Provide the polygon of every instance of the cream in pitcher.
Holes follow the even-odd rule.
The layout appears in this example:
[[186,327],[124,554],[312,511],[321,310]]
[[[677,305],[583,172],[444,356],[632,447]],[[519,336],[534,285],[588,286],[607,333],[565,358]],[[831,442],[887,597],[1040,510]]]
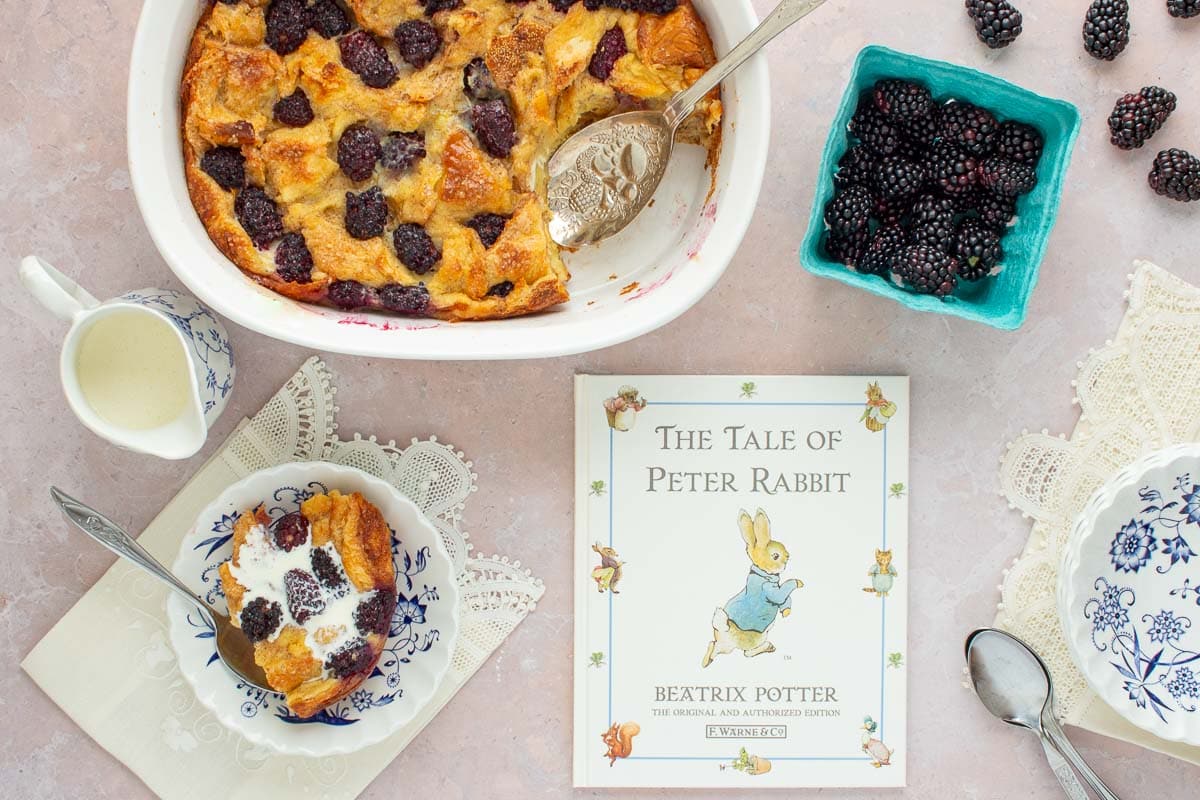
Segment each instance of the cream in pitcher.
[[49,265],[32,255],[21,262],[21,281],[40,302],[58,316],[71,322],[60,359],[60,375],[69,405],[84,425],[100,436],[127,449],[171,459],[187,458],[199,450],[205,441],[207,429],[223,410],[234,379],[234,366],[226,332],[210,311],[192,298],[170,290],[145,288],[102,303]]

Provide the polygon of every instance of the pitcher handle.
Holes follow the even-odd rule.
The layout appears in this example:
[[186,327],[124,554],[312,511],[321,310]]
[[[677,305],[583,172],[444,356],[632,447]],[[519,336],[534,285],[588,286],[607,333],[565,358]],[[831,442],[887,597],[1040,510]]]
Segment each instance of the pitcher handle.
[[21,262],[19,271],[22,284],[44,307],[63,320],[71,321],[79,314],[99,305],[99,301],[87,291],[40,258],[31,255],[24,258]]

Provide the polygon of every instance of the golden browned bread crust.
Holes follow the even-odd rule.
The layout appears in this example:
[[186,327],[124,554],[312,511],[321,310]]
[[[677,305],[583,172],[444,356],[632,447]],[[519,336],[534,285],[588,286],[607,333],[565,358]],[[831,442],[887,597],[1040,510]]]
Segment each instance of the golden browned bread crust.
[[[582,125],[618,111],[657,106],[693,82],[716,61],[706,28],[689,0],[662,16],[575,4],[564,14],[545,1],[465,0],[460,7],[425,16],[420,0],[345,0],[351,25],[374,34],[398,69],[398,80],[384,88],[372,88],[343,64],[339,41],[310,30],[297,49],[282,56],[266,44],[269,0],[210,4],[198,23],[187,54],[180,95],[186,180],[194,207],[215,245],[252,279],[297,301],[379,309],[392,289],[429,293],[422,306],[399,310],[451,320],[494,319],[536,312],[568,300],[569,273],[548,233],[544,165],[558,144]],[[308,270],[277,270],[278,235],[257,247],[234,211],[240,188],[224,189],[200,164],[206,153],[217,147],[235,148],[244,161],[245,186],[261,188],[280,211],[283,231],[301,236],[313,263]],[[393,131],[424,135],[426,155],[404,171],[377,166],[367,179],[355,181],[338,166],[338,144],[346,128],[362,124],[382,137]],[[483,58],[515,120],[516,144],[506,158],[493,157],[471,128],[471,100],[463,90],[464,68],[475,58]],[[359,194],[373,187],[383,190],[387,220],[383,235],[357,240],[345,228],[347,193]],[[442,41],[429,64],[416,70],[402,60],[392,39],[397,24],[414,20],[430,22]],[[402,263],[391,237],[400,224],[421,225],[441,254],[432,270],[419,273]],[[715,90],[684,126],[680,139],[708,146],[711,164],[719,147],[722,105]],[[615,27],[623,34],[627,50],[604,81],[588,71],[601,38]],[[299,89],[308,97],[313,121],[294,128],[275,120],[273,106]],[[507,218],[498,239],[488,245],[466,222],[483,213]],[[347,303],[342,288],[362,284]]]
[[[289,709],[306,719],[349,694],[364,681],[377,663],[387,639],[386,628],[395,606],[395,571],[392,559],[391,532],[379,511],[359,493],[345,495],[335,490],[309,498],[299,510],[306,523],[307,537],[300,546],[302,559],[315,549],[332,547],[344,579],[338,586],[320,588],[320,611],[305,619],[294,616],[291,596],[282,595],[274,575],[266,579],[262,570],[245,569],[244,558],[259,559],[280,557],[280,547],[263,507],[241,514],[233,530],[233,557],[218,568],[231,620],[255,640],[255,661],[264,669],[270,686],[285,694]],[[278,603],[279,623],[261,636],[251,631],[241,613],[258,598]],[[361,608],[377,604],[381,612],[360,617]],[[339,645],[324,661],[315,654]],[[379,618],[381,623],[364,629],[364,620]],[[318,578],[311,576],[313,588],[319,588]],[[336,603],[349,594],[349,602]],[[353,615],[339,613],[354,609]]]

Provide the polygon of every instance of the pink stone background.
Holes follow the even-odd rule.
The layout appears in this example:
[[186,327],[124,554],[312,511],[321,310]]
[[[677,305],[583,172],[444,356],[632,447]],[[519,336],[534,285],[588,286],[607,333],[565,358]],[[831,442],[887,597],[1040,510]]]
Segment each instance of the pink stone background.
[[[555,361],[482,364],[398,363],[328,356],[339,383],[342,429],[399,439],[435,434],[473,457],[481,485],[464,522],[478,548],[519,558],[547,581],[541,606],[439,717],[368,789],[364,797],[562,797],[570,792],[571,702],[572,381],[574,372],[911,374],[913,391],[910,689],[910,788],[891,797],[988,799],[1059,796],[1035,740],[992,720],[962,686],[962,638],[994,617],[999,572],[1021,547],[1029,528],[996,494],[996,463],[1004,445],[1026,427],[1068,432],[1075,420],[1070,387],[1077,359],[1116,330],[1133,258],[1147,257],[1200,283],[1200,209],[1157,199],[1144,184],[1155,151],[1174,145],[1200,152],[1200,23],[1172,21],[1160,0],[1135,3],[1133,44],[1114,65],[1085,56],[1078,37],[1086,0],[1016,0],[1025,12],[1025,34],[1009,51],[992,54],[976,42],[959,0],[833,0],[771,48],[775,122],[767,181],[745,245],[716,289],[684,317],[657,333],[603,352]],[[204,452],[187,463],[162,462],[116,450],[85,431],[70,414],[57,385],[56,360],[63,327],[28,299],[15,278],[18,257],[38,252],[103,298],[146,284],[177,286],[143,228],[130,188],[124,137],[126,62],[139,5],[135,0],[0,0],[0,169],[4,201],[0,221],[1,384],[0,389],[0,661],[0,795],[17,798],[138,798],[150,794],[136,777],[83,734],[16,666],[25,653],[110,565],[113,557],[70,532],[51,509],[46,488],[53,481],[100,505],[135,532],[152,518],[241,417],[255,412],[309,353],[232,327],[240,381]],[[796,265],[821,147],[855,53],[871,42],[971,65],[1080,105],[1085,125],[1028,323],[1018,334],[907,311],[892,302],[809,276]],[[1124,798],[1195,797],[1200,769],[1096,736],[1072,732],[1084,755]],[[1179,93],[1181,108],[1146,151],[1124,154],[1108,145],[1104,120],[1118,94],[1157,82]],[[863,797],[864,793],[829,790],[822,797]],[[762,15],[773,0],[753,0]]]

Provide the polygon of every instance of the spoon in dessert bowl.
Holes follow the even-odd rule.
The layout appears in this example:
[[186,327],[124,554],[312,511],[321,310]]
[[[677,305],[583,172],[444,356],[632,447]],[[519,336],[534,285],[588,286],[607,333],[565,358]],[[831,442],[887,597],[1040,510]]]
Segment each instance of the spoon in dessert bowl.
[[671,159],[676,131],[701,99],[779,34],[823,4],[826,0],[783,0],[754,31],[687,89],[674,96],[663,110],[627,112],[603,119],[585,127],[565,141],[548,161],[548,205],[551,212],[549,227],[551,238],[562,247],[577,247],[602,241],[625,229],[651,201]]
[[966,640],[966,655],[969,674],[978,698],[993,715],[1010,724],[1025,728],[1038,735],[1049,762],[1066,795],[1073,800],[1087,800],[1088,796],[1071,767],[1078,773],[1101,800],[1120,800],[1088,765],[1067,738],[1054,715],[1054,691],[1050,673],[1041,658],[1020,639],[997,629],[984,628],[974,631]]
[[80,530],[118,556],[133,563],[164,583],[195,606],[197,611],[214,632],[217,652],[224,665],[239,679],[265,692],[276,692],[268,684],[265,672],[254,660],[254,646],[240,629],[232,625],[229,617],[218,612],[202,600],[119,526],[97,511],[71,497],[53,485],[50,490],[52,498],[69,521]]

